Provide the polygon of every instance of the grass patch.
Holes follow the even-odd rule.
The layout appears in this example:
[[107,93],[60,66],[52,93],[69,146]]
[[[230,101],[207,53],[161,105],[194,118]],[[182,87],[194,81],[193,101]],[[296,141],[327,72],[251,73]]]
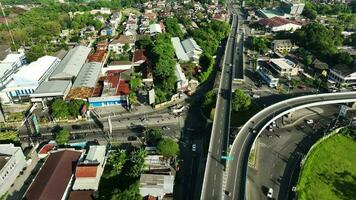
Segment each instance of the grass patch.
[[336,134],[318,144],[310,153],[303,167],[297,187],[298,195],[298,199],[303,200],[309,200],[307,199],[315,200],[319,199],[326,200],[338,200],[355,199],[356,195],[356,141],[349,136],[347,136],[340,134]]
[[231,112],[231,126],[237,126],[237,127],[242,125],[246,123],[250,118],[260,111],[260,108],[254,105],[252,105],[250,109],[246,111]]

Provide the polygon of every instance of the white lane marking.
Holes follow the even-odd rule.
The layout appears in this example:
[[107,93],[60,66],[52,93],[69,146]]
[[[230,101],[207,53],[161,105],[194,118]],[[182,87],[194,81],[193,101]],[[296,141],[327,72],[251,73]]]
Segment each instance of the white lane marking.
[[214,183],[216,180],[216,173],[214,176]]
[[215,193],[214,188],[213,187],[212,194],[213,197]]

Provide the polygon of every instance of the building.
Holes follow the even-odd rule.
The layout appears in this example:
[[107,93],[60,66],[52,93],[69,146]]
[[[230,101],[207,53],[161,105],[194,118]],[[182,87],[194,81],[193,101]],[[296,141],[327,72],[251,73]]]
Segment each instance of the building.
[[116,32],[115,29],[115,27],[108,26],[104,27],[100,32],[100,35],[103,36],[114,36]]
[[274,59],[270,59],[268,63],[269,66],[280,76],[289,77],[293,76],[297,76],[299,72],[299,67],[293,62],[288,59],[284,58],[276,58]]
[[354,66],[352,67],[344,65],[337,65],[334,67],[329,69],[328,81],[337,87],[356,87],[356,67]]
[[30,96],[32,102],[41,102],[45,108],[46,106],[46,102],[51,100],[55,98],[61,98],[65,99],[69,92],[71,88],[73,82],[74,82],[83,66],[84,65],[91,50],[91,48],[83,46],[77,46],[69,51],[63,59],[55,68],[53,72],[49,77],[48,80],[42,82],[37,88]]
[[69,99],[84,99],[86,100],[87,98],[92,96],[99,77],[101,75],[102,63],[98,62],[91,62],[84,64],[84,65],[79,73],[70,90],[69,93],[66,98]]
[[298,1],[292,0],[282,0],[281,3],[281,7],[285,13],[295,16],[300,16],[303,11],[305,4]]
[[106,66],[101,69],[102,70],[102,74],[106,74],[109,71],[118,71],[116,70],[122,71],[129,70],[131,71],[133,65],[131,61],[113,61],[111,62]]
[[193,38],[189,38],[181,42],[179,38],[178,37],[174,37],[170,39],[172,40],[171,41],[175,50],[176,58],[177,56],[178,61],[183,62],[192,61],[198,64],[200,56],[202,54],[202,50],[200,47]]
[[20,173],[26,166],[26,160],[21,148],[20,147],[16,147],[12,144],[0,144],[0,178],[1,176],[0,183],[0,196],[2,196],[8,191],[11,186],[15,181],[17,177]]
[[28,200],[59,200],[68,198],[70,192],[70,188],[73,181],[75,167],[83,152],[72,150],[61,150],[50,154],[28,189],[24,195],[23,199]]
[[146,62],[147,60],[147,58],[145,54],[145,50],[143,49],[137,49],[134,51],[133,58],[133,63],[135,66],[139,66]]
[[302,26],[302,24],[296,21],[282,18],[278,17],[275,17],[267,19],[262,19],[257,22],[262,26],[263,26],[268,30],[272,32],[286,31],[293,32],[296,30],[301,28]]
[[[134,36],[130,36],[120,35],[121,36],[117,39],[114,39],[109,45],[109,50],[116,53],[120,54],[124,52],[125,50],[128,51],[132,49],[134,47],[135,43],[135,38]],[[125,44],[127,48],[126,50],[125,48]]]
[[75,181],[73,185],[73,190],[98,190],[99,182],[103,172],[106,160],[106,146],[102,145],[101,146],[97,145],[89,146],[89,150],[84,160],[78,164],[75,174]]
[[149,34],[152,36],[162,33],[162,29],[160,24],[154,23],[156,24],[151,24],[149,27]]
[[283,12],[285,11],[281,10],[283,9],[277,8],[273,8],[275,9],[258,9],[257,11],[257,15],[263,18],[267,19],[275,17],[286,18],[288,18],[292,16]]
[[33,62],[28,65],[21,67],[17,73],[15,73],[10,81],[6,86],[6,87],[1,93],[1,100],[6,103],[22,101],[23,100],[28,100],[30,94],[32,94],[42,82],[46,80],[56,67],[60,61],[57,57],[49,56],[44,56]]
[[270,87],[274,88],[278,86],[279,79],[274,77],[271,72],[267,69],[263,67],[259,67],[257,71],[257,72],[265,83]]
[[271,44],[271,47],[274,52],[277,52],[282,54],[287,53],[288,53],[292,50],[293,46],[292,42],[289,40],[273,40]]
[[12,77],[19,69],[21,67],[25,64],[26,64],[26,60],[25,55],[24,53],[18,53],[14,54],[13,53],[6,55],[5,59],[0,62],[0,89],[4,88],[9,81],[10,81]]
[[313,67],[316,72],[319,72],[326,77],[327,75],[327,73],[329,69],[329,67],[327,63],[323,62],[318,59],[314,59],[313,63],[312,64]]
[[177,86],[177,91],[179,92],[183,92],[187,90],[188,88],[188,81],[184,73],[183,72],[181,67],[179,63],[176,63],[175,74],[177,78],[177,82],[176,80]]

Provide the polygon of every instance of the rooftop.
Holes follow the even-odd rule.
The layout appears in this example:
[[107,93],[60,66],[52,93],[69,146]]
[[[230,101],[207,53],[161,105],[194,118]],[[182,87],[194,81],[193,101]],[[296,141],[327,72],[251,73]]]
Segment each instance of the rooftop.
[[264,19],[259,20],[259,24],[264,25],[262,26],[273,27],[277,27],[282,26],[288,24],[302,25],[299,22],[287,19],[286,19],[279,17],[272,17],[274,18]]
[[94,198],[94,191],[90,190],[85,190],[87,191],[71,191],[69,198],[69,200],[93,200]]
[[140,60],[146,61],[147,59],[147,57],[145,55],[145,50],[143,49],[139,49],[135,50],[133,57],[134,61],[135,62],[142,61]]
[[121,36],[117,39],[115,39],[109,44],[124,44],[135,43],[135,38],[131,36],[119,35]]
[[151,174],[142,174],[140,178],[140,192],[141,196],[151,195],[156,196],[163,196],[166,194],[173,193],[174,177],[173,175],[169,175]]
[[277,58],[275,59],[270,59],[270,63],[271,62],[276,65],[283,69],[293,68],[295,65],[296,64],[291,61],[287,59],[283,58]]
[[59,64],[51,75],[50,79],[71,79],[74,77],[76,77],[84,64],[91,50],[91,48],[84,46],[78,46],[74,48],[68,51],[68,52],[61,62]]
[[185,51],[183,47],[179,38],[177,37],[173,37],[172,36],[171,41],[175,50],[175,53],[178,60],[187,61],[189,61],[190,60]]
[[106,50],[102,49],[103,50],[98,50],[94,53],[88,56],[88,62],[104,62],[105,60],[106,54]]
[[186,52],[190,52],[195,50],[199,51],[203,51],[202,50],[200,47],[193,38],[189,38],[182,41],[182,43],[183,47],[185,51]]
[[67,188],[70,181],[75,168],[76,163],[81,155],[81,152],[72,150],[63,150],[51,154],[47,159],[39,172],[30,186],[25,195],[25,200],[37,200],[62,199],[65,192],[68,188]]
[[37,88],[34,93],[29,96],[31,97],[52,96],[64,95],[69,89],[71,85],[71,80],[54,80],[50,81],[45,81],[40,84]]
[[101,72],[101,67],[102,63],[98,62],[92,62],[88,63],[85,63],[81,70],[80,71],[74,83],[72,88],[82,87],[93,88],[95,87],[96,83]]

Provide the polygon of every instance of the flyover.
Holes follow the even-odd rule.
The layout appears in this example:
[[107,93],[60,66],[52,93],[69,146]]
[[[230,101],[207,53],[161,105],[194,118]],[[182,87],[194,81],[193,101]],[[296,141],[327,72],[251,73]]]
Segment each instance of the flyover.
[[356,102],[356,92],[345,92],[341,93],[317,94],[293,98],[279,102],[268,107],[259,112],[248,121],[244,125],[239,132],[233,143],[229,156],[233,157],[235,159],[228,162],[227,171],[228,175],[224,199],[234,199],[243,200],[247,197],[245,193],[246,187],[246,180],[248,160],[249,154],[252,146],[259,134],[273,121],[291,112],[293,112],[303,108],[322,105],[343,103]]

